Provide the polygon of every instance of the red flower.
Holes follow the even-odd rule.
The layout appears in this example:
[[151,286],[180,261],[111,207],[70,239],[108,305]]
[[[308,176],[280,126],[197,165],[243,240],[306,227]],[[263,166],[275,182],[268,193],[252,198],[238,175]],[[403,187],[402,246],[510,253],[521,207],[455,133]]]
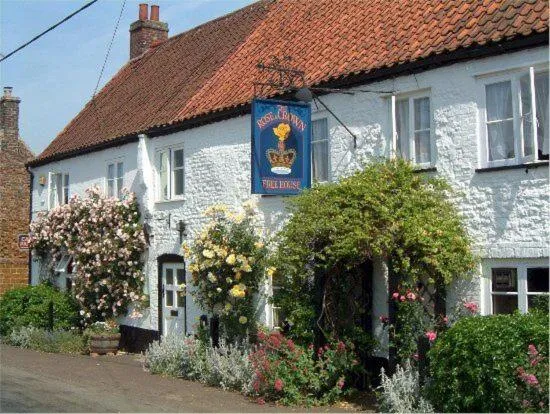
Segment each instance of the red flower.
[[256,400],[259,405],[265,405],[266,402],[265,402],[264,398],[260,397]]
[[343,352],[347,349],[346,348],[345,344],[341,341],[339,341],[337,347],[338,351]]
[[274,383],[274,387],[276,391],[281,392],[283,390],[284,384],[282,380],[278,378],[277,378]]
[[344,379],[340,379],[337,383],[338,388],[341,389],[344,387],[345,383]]
[[437,333],[433,331],[429,331],[425,333],[426,339],[427,337],[429,341],[432,342],[437,338]]
[[397,300],[399,297],[399,292],[395,292],[392,294],[392,298]]

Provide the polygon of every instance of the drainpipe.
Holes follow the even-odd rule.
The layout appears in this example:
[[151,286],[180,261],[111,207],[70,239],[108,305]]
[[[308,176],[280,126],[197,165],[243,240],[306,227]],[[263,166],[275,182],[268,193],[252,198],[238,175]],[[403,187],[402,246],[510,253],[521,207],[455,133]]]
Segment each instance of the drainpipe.
[[[29,226],[32,221],[32,213],[33,197],[34,175],[30,168],[27,165],[27,170],[30,176],[29,197]],[[28,285],[32,285],[32,253],[31,249],[29,249],[28,254]]]

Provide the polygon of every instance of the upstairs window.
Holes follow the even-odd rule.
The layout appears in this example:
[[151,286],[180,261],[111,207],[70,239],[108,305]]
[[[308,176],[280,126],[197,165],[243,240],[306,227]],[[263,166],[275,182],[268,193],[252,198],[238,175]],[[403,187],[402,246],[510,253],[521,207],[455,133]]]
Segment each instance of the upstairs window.
[[329,142],[327,118],[322,118],[324,119],[312,120],[312,127],[311,150],[312,182],[325,182],[329,180]]
[[122,192],[123,184],[124,170],[124,166],[122,161],[118,161],[116,162],[108,163],[107,168],[107,195],[110,197],[116,197],[120,198]]
[[67,204],[69,200],[69,174],[57,173],[49,172],[48,193],[48,208],[51,209],[56,207],[62,204]]
[[532,66],[528,70],[515,74],[501,77],[496,81],[488,81],[485,85],[485,109],[482,113],[484,125],[482,129],[484,141],[484,163],[488,166],[497,166],[518,164],[540,160],[548,160],[549,148],[549,135],[548,100],[549,88],[548,71],[536,72]]
[[182,148],[166,148],[157,152],[156,157],[158,193],[158,200],[163,201],[181,198],[184,193],[184,153]]
[[429,96],[416,94],[417,95],[405,97],[393,96],[391,103],[391,113],[393,144],[395,154],[418,165],[430,166],[433,162],[432,150],[431,115],[431,108]]

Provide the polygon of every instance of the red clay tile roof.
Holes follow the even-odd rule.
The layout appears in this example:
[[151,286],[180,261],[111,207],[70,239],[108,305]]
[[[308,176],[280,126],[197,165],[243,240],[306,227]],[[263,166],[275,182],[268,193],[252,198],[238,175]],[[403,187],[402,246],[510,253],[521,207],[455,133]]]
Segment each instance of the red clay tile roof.
[[[69,124],[32,164],[37,165],[91,148],[123,142],[125,138],[163,126],[178,124],[192,119],[199,120],[211,114],[247,105],[253,97],[253,85],[257,72],[255,65],[261,60],[266,61],[272,56],[293,56],[293,65],[305,71],[307,84],[316,85],[391,68],[466,49],[541,35],[548,32],[548,2],[544,0],[326,0],[305,1],[285,0],[264,0],[174,37],[127,64]],[[546,35],[541,43],[548,43]]]

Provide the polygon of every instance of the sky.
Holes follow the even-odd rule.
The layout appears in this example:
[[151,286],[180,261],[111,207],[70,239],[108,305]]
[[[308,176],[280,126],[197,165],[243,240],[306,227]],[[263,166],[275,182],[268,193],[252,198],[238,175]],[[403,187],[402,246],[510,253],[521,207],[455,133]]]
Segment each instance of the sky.
[[[13,95],[20,98],[20,135],[37,156],[78,113],[92,96],[100,75],[101,70],[124,0],[100,0],[33,43],[0,63],[1,87],[13,86]],[[162,0],[150,1],[126,0],[121,20],[99,85],[99,89],[129,60],[129,28],[131,23],[137,19],[139,3],[159,4],[160,8],[160,20],[168,23],[170,36],[186,31],[200,24],[250,4],[254,0]],[[0,53],[4,56],[85,4],[90,0],[0,0]]]

